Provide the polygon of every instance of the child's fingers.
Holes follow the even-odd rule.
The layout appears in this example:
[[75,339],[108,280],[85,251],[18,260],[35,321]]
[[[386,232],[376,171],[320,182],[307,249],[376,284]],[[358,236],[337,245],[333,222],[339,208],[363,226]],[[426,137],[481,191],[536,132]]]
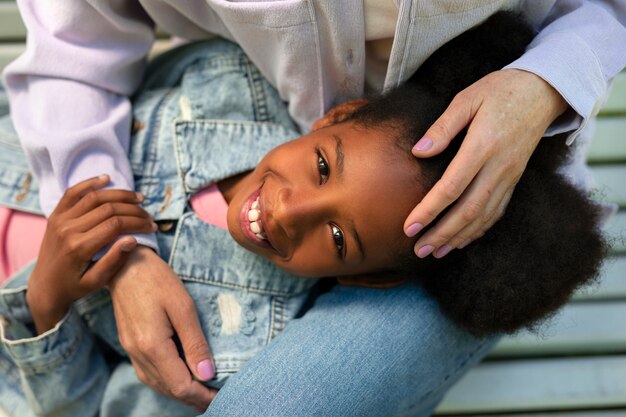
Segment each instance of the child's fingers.
[[109,189],[105,190],[99,190],[85,193],[83,196],[71,209],[67,210],[66,216],[69,218],[77,218],[87,213],[104,204],[111,203],[119,203],[138,204],[143,201],[143,195],[133,191],[117,189]]
[[144,233],[151,233],[156,231],[157,226],[151,219],[131,216],[115,216],[109,218],[86,232],[81,234],[78,243],[82,256],[86,259],[91,259],[96,253],[121,235],[127,234]]
[[76,219],[72,220],[72,227],[79,232],[86,232],[95,227],[99,224],[114,216],[121,216],[136,217],[140,219],[144,219],[151,220],[150,215],[142,208],[135,204],[123,203],[104,203]]
[[81,290],[87,293],[91,292],[104,286],[115,276],[125,263],[131,253],[137,246],[137,242],[135,238],[129,236],[121,239],[114,243],[104,256],[95,263],[83,276],[80,280],[80,284]]
[[109,183],[110,179],[108,175],[102,175],[97,177],[91,178],[78,183],[67,189],[59,202],[55,211],[63,212],[73,207],[86,193],[104,187]]

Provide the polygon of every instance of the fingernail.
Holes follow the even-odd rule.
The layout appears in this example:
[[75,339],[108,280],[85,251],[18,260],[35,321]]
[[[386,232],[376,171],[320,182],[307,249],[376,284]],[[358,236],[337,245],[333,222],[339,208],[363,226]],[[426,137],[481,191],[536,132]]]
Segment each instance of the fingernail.
[[152,222],[152,231],[156,231],[158,229],[158,225],[154,222]]
[[441,258],[445,256],[453,249],[452,247],[448,245],[443,245],[445,246],[440,247],[435,254],[436,259],[437,258]]
[[136,192],[136,197],[139,201],[143,201],[144,199],[144,195],[141,193],[140,192]]
[[418,223],[413,223],[407,228],[405,232],[408,237],[413,237],[424,227],[422,224]]
[[433,144],[433,142],[430,138],[426,137],[424,137],[421,139],[414,145],[413,150],[420,151],[425,151],[431,148]]
[[471,243],[472,240],[471,239],[467,239],[458,246],[459,249],[463,249],[464,248]]
[[103,174],[99,176],[98,179],[101,180],[108,180],[109,176],[107,174]]
[[423,258],[431,254],[434,249],[435,248],[431,245],[425,245],[418,250],[417,255],[419,258]]
[[203,380],[209,380],[213,378],[215,373],[214,367],[211,361],[207,359],[202,361],[197,365],[197,370],[198,374],[202,379]]

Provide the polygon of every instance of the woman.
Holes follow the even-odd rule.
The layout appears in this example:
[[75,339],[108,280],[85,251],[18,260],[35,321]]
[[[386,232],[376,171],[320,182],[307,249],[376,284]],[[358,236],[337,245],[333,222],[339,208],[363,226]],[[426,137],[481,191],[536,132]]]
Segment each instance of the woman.
[[[531,161],[509,213],[486,238],[437,265],[415,259],[412,253],[413,240],[402,236],[401,222],[416,202],[412,195],[404,195],[396,188],[416,184],[426,193],[456,153],[452,148],[438,158],[419,163],[406,155],[414,140],[444,108],[455,92],[522,52],[531,33],[513,16],[497,15],[438,50],[407,85],[369,104],[346,106],[331,113],[331,125],[270,151],[252,172],[224,178],[225,169],[235,175],[263,145],[281,140],[281,129],[269,124],[257,126],[252,149],[220,154],[214,145],[239,144],[214,133],[220,125],[244,141],[238,120],[251,108],[243,104],[237,113],[227,98],[199,100],[212,86],[250,80],[249,64],[235,47],[218,41],[174,52],[164,59],[175,67],[163,68],[170,77],[183,79],[181,88],[163,90],[156,77],[150,78],[135,107],[135,117],[143,115],[149,127],[135,137],[129,158],[135,162],[137,185],[145,191],[148,209],[160,191],[181,180],[187,191],[204,187],[219,172],[223,179],[216,182],[228,203],[228,230],[241,246],[266,258],[280,268],[302,276],[337,276],[340,283],[373,287],[398,285],[412,277],[423,283],[453,320],[479,337],[532,324],[561,305],[574,288],[595,275],[604,250],[597,228],[597,210],[555,172],[564,155],[564,143],[546,144]],[[133,193],[118,191],[88,192],[107,183],[95,178],[71,188],[54,214],[26,294],[17,279],[3,295],[5,323],[2,339],[28,387],[25,391],[42,414],[59,413],[88,415],[119,412],[140,414],[173,413],[177,404],[156,397],[129,374],[130,364],[103,365],[102,344],[93,342],[91,332],[122,354],[112,322],[111,305],[99,295],[77,309],[88,322],[85,329],[75,314],[64,318],[71,302],[105,283],[132,245],[128,237],[119,241],[81,278],[93,254],[111,240],[113,231],[104,227],[113,216],[121,222],[122,232],[150,231],[148,216],[131,204],[139,201]],[[219,378],[210,384],[219,388],[237,360],[239,366],[262,347],[255,340],[265,332],[275,335],[303,306],[304,281],[283,276],[248,256],[232,257],[228,242],[198,220],[198,210],[177,217],[176,234],[158,233],[169,254],[167,259],[186,284],[200,310],[205,333],[211,334]],[[546,259],[524,249],[542,244],[554,247],[556,233],[547,241],[545,230],[556,227],[571,246]],[[269,117],[289,127],[289,118],[272,93],[263,100]],[[228,114],[232,122],[185,120],[185,96],[198,116]],[[26,337],[24,308],[29,308],[39,337]],[[236,327],[221,309],[224,304],[244,310]],[[278,302],[281,313],[265,320],[264,311]],[[57,257],[54,252],[67,253],[66,248],[78,248],[79,257]],[[169,190],[173,208],[187,197]],[[520,237],[510,233],[512,228],[528,225],[529,232]],[[584,266],[573,261],[581,250],[586,253]],[[453,62],[462,63],[457,70],[441,72]],[[103,215],[102,209],[113,204],[120,209]],[[167,128],[172,115],[180,114],[184,120],[173,118],[175,129]],[[258,136],[260,127],[273,130],[270,135]],[[563,214],[554,210],[554,199],[564,208]],[[182,74],[177,58],[189,66]],[[583,218],[588,222],[572,222],[566,217]],[[178,165],[168,162],[175,152]],[[22,272],[21,285],[31,270]],[[43,342],[52,348],[37,349]],[[211,255],[198,257],[197,250]]]

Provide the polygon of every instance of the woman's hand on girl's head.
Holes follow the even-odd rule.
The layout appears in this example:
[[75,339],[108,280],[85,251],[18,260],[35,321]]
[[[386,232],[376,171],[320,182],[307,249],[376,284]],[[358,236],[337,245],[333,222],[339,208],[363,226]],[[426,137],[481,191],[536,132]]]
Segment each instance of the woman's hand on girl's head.
[[92,260],[95,255],[121,235],[132,233],[146,233],[154,231],[155,225],[150,216],[139,205],[143,197],[135,192],[124,190],[101,190],[109,181],[107,175],[86,180],[68,189],[49,218],[35,269],[31,276],[26,297],[33,316],[38,333],[49,330],[66,314],[72,302],[104,286],[121,268],[138,243],[133,237],[124,237],[113,244],[103,257],[92,265]]
[[432,254],[439,259],[455,248],[462,248],[485,233],[503,215],[514,189],[541,137],[552,122],[567,109],[567,103],[553,87],[537,75],[523,70],[505,69],[487,75],[457,95],[445,111],[413,148],[413,154],[420,158],[427,158],[442,152],[460,131],[467,127],[467,134],[458,152],[441,178],[409,215],[403,226],[407,235],[413,236],[430,223],[445,209],[454,203],[449,212],[415,243],[415,253],[422,258]]

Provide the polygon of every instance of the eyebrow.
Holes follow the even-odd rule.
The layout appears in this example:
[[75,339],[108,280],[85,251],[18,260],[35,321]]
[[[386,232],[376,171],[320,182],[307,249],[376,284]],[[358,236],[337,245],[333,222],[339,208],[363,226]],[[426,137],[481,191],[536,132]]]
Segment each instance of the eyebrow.
[[[341,137],[333,133],[333,137],[336,143],[335,150],[335,165],[337,169],[337,175],[340,179],[344,170],[344,159],[345,155],[343,149],[343,145]],[[365,258],[365,254],[362,242],[356,230],[354,223],[352,219],[348,219],[347,223],[349,231],[353,238],[359,251],[361,258],[362,262]]]
[[335,164],[337,168],[337,176],[341,178],[344,170],[344,156],[342,140],[338,135],[334,134],[333,133],[333,137],[336,143],[335,150],[335,158],[336,156]]

